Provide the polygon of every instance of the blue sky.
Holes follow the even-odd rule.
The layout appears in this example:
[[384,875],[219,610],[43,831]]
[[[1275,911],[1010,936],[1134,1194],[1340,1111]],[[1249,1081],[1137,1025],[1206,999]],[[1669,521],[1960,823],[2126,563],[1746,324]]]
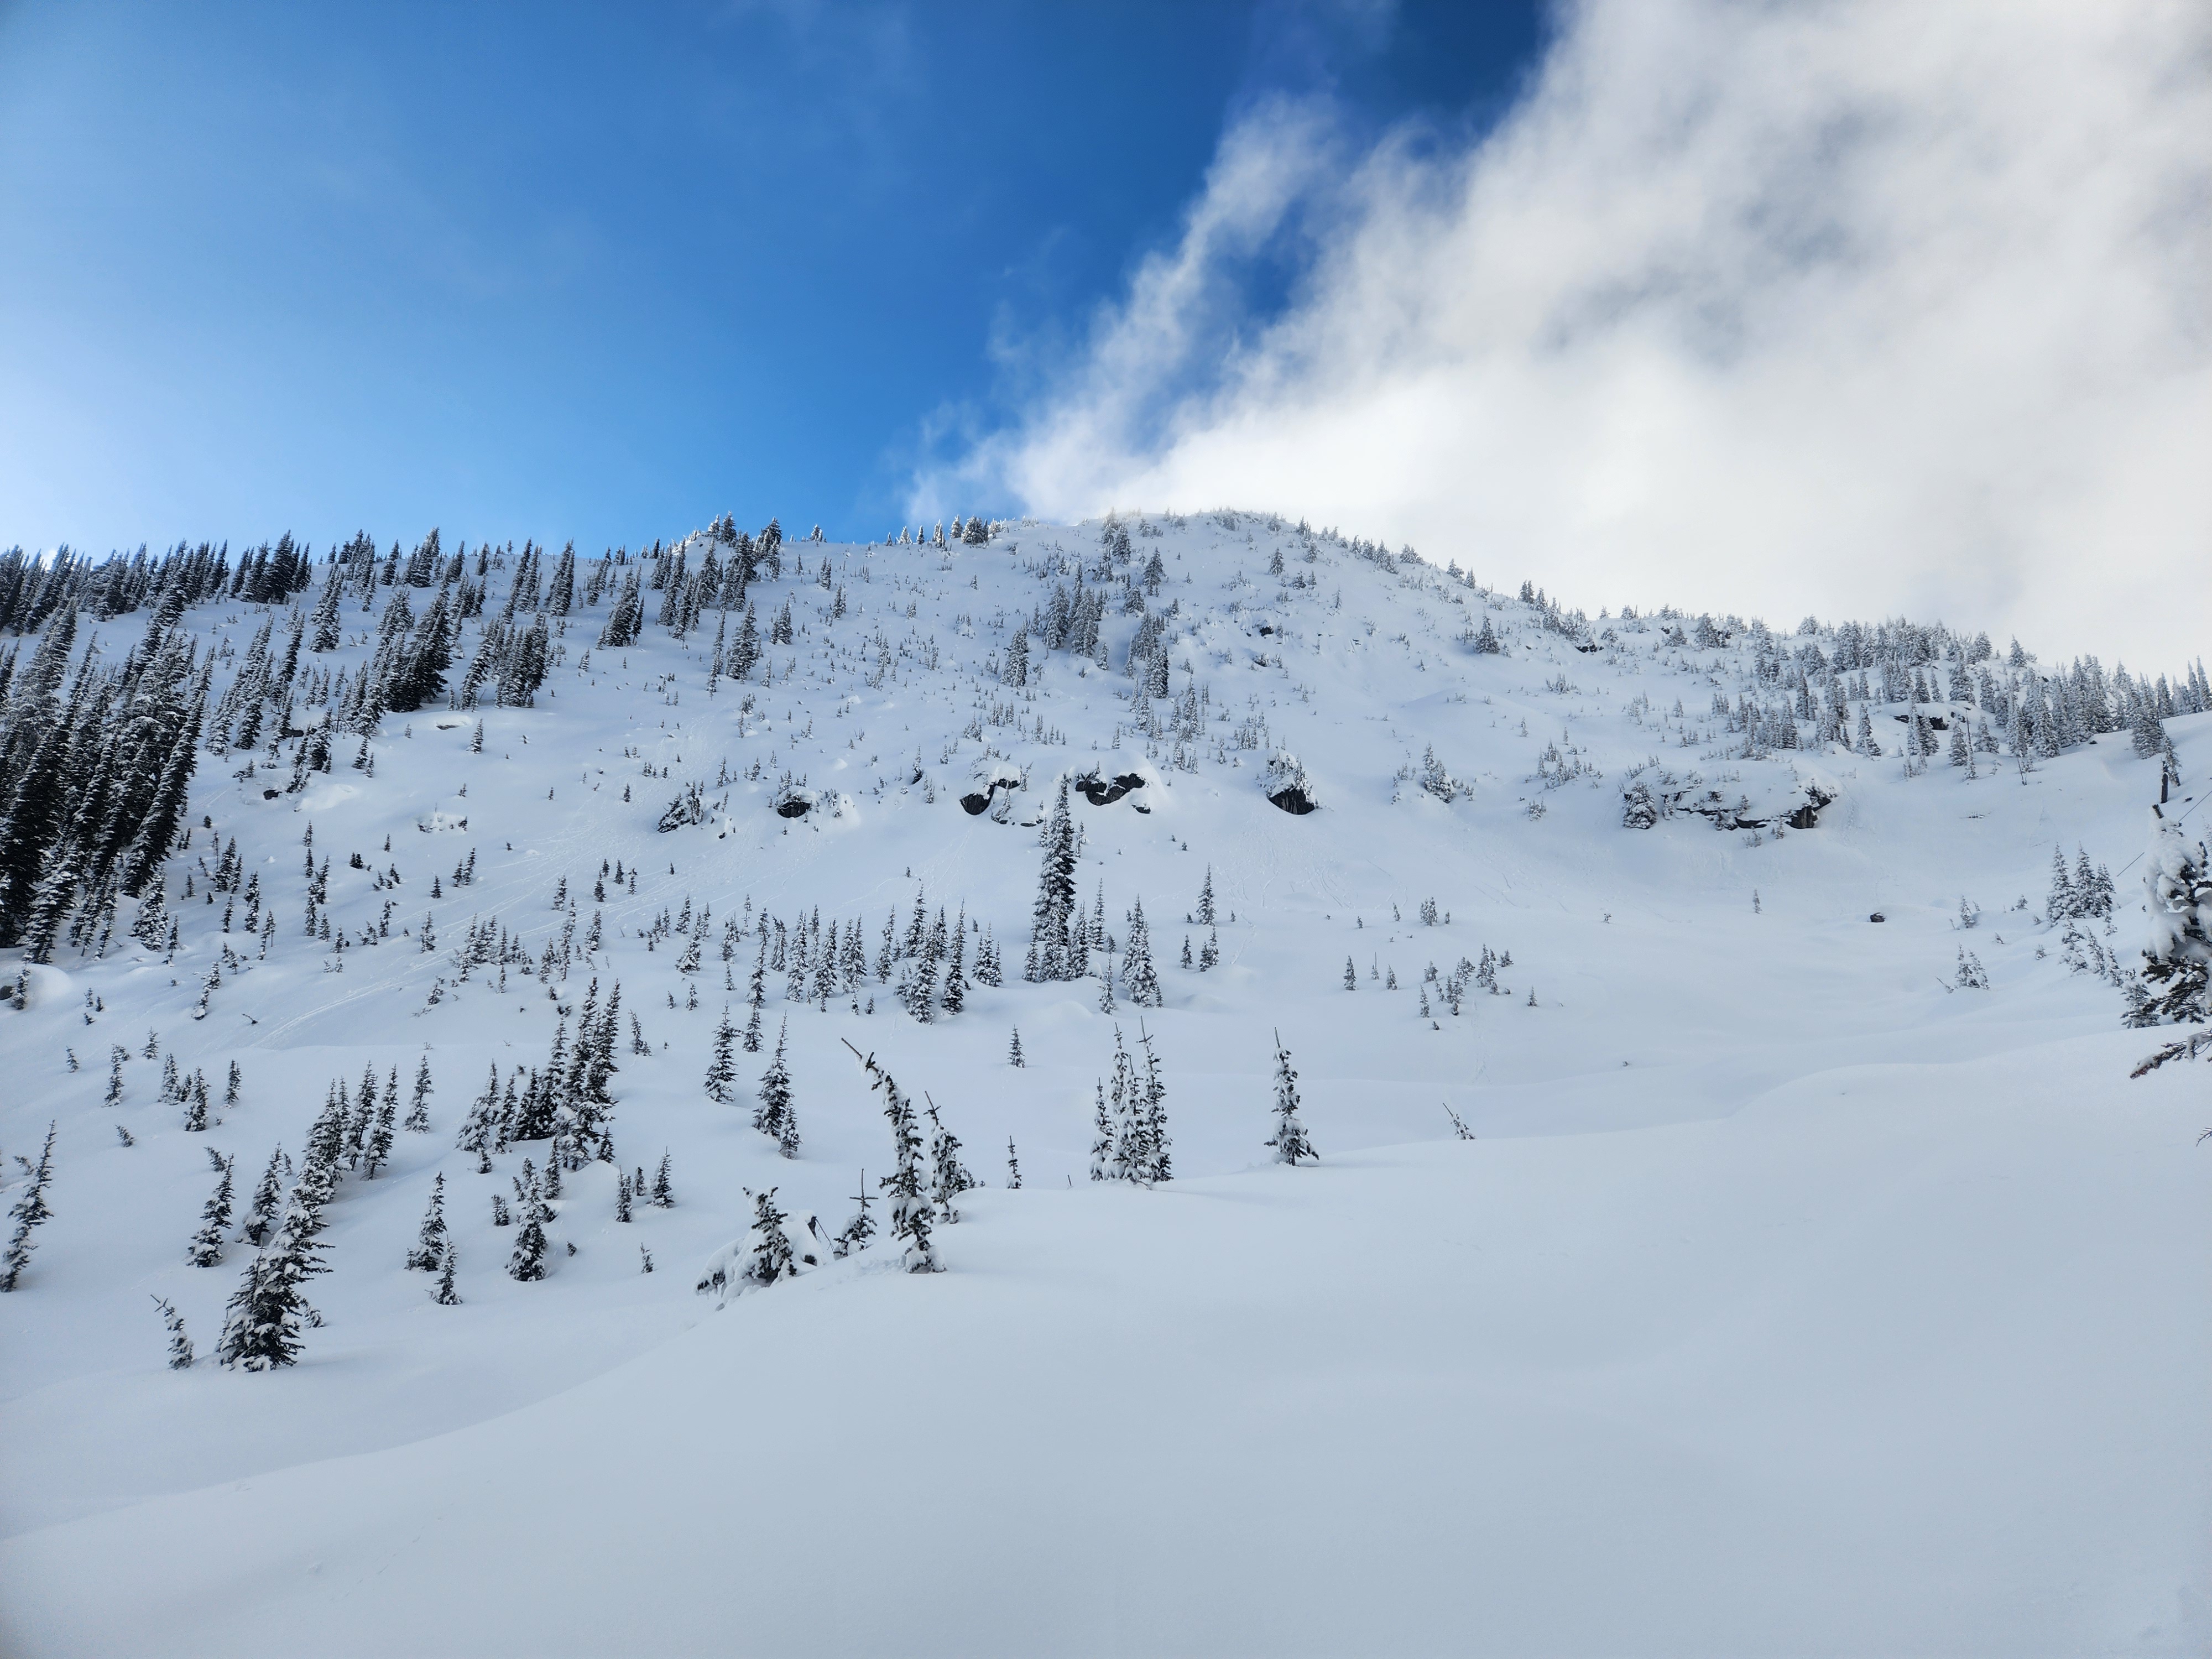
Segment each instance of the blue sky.
[[[1539,53],[1541,18],[1533,4],[1416,6],[1143,3],[1105,5],[179,6],[9,5],[0,18],[0,543],[91,548],[303,533],[319,544],[362,526],[380,538],[572,538],[588,549],[681,532],[725,509],[864,538],[901,521],[917,470],[1004,424],[1073,357],[1143,257],[1172,242],[1227,126],[1275,94],[1321,104],[1354,143],[1408,123],[1455,143],[1494,122]],[[1296,264],[1258,259],[1239,267],[1244,300],[1264,315],[1292,285]]]

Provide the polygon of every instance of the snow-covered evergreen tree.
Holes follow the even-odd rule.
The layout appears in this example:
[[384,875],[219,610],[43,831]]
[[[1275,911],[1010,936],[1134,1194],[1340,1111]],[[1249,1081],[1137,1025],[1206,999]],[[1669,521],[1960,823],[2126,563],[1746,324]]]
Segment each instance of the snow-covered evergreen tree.
[[46,1144],[40,1152],[21,1195],[9,1207],[9,1217],[16,1226],[7,1244],[7,1252],[0,1252],[0,1290],[13,1290],[22,1282],[22,1270],[31,1265],[31,1249],[36,1249],[30,1235],[53,1218],[53,1211],[46,1207],[46,1189],[53,1182],[53,1135],[60,1125],[60,1118],[46,1125]]
[[[2142,951],[2142,977],[2148,988],[2137,994],[2127,1023],[2142,1028],[2168,1024],[2204,1024],[2212,1018],[2212,859],[2204,842],[2188,843],[2178,826],[2154,806],[2150,811],[2150,840],[2145,859],[2144,889],[2150,921],[2149,938]],[[2200,1036],[2169,1043],[2136,1067],[2137,1077],[2174,1059],[2201,1053],[2212,1054],[2212,1041]]]
[[2082,917],[2109,918],[2112,912],[2115,893],[2110,872],[2101,866],[2093,866],[2085,848],[2077,848],[2078,857],[2072,884],[2077,913]]
[[2054,923],[2075,917],[2079,913],[2079,902],[2061,846],[2054,844],[2051,880],[2046,899],[2046,915]]
[[923,946],[908,965],[903,982],[903,999],[908,1012],[920,1023],[931,1024],[934,1018],[936,976],[938,969],[937,945],[939,935],[932,933],[925,936]]
[[538,1181],[532,1174],[529,1160],[525,1161],[523,1176],[518,1187],[520,1226],[507,1271],[510,1277],[525,1283],[542,1280],[546,1275],[545,1260],[550,1249],[544,1223],[553,1218]]
[[428,1112],[428,1103],[434,1091],[427,1054],[419,1060],[409,1113],[403,1127],[411,1133],[428,1133],[430,1126]]
[[1300,1101],[1297,1089],[1297,1075],[1278,1032],[1275,1043],[1275,1132],[1264,1144],[1273,1151],[1275,1161],[1294,1165],[1303,1158],[1318,1158],[1299,1115]]
[[2134,753],[2139,757],[2149,758],[2163,754],[2167,745],[2167,738],[2156,709],[2148,698],[2138,699],[2131,729],[2131,742]]
[[1139,1047],[1142,1055],[1129,1114],[1133,1137],[1127,1162],[1133,1179],[1147,1185],[1170,1181],[1172,1172],[1171,1144],[1164,1104],[1167,1092],[1152,1036],[1139,1023]]
[[753,1127],[776,1141],[780,1151],[787,1158],[793,1156],[799,1144],[793,1107],[789,1073],[785,1060],[788,1019],[782,1022],[771,1062],[763,1075],[757,1091],[758,1103],[753,1117]]
[[941,1006],[947,1013],[957,1014],[963,1008],[967,992],[967,980],[963,969],[966,918],[963,906],[960,910],[951,936],[941,995]]
[[173,1370],[188,1370],[194,1364],[195,1353],[181,1316],[167,1298],[155,1294],[153,1297],[168,1334],[168,1368]]
[[1090,1177],[1094,1182],[1120,1176],[1113,1161],[1116,1138],[1114,1115],[1107,1103],[1104,1083],[1102,1079],[1096,1085],[1094,1133],[1090,1158]]
[[1030,948],[1024,976],[1035,982],[1069,977],[1068,963],[1071,953],[1070,922],[1075,908],[1075,874],[1078,860],[1078,840],[1070,811],[1068,783],[1062,778],[1046,829],[1037,896],[1033,908]]
[[444,1214],[444,1176],[441,1170],[435,1176],[414,1248],[409,1251],[404,1265],[410,1270],[434,1272],[442,1269],[451,1241]]
[[196,1069],[191,1080],[180,1087],[179,1097],[186,1108],[183,1126],[187,1132],[200,1133],[209,1128],[211,1121],[210,1103],[204,1073]]
[[459,1150],[482,1152],[488,1152],[499,1139],[501,1091],[497,1063],[491,1064],[487,1089],[472,1102],[457,1137],[456,1145]]
[[834,1254],[841,1258],[865,1248],[877,1229],[867,1211],[875,1200],[868,1189],[863,1168],[860,1174],[859,1192],[854,1195],[857,1209],[854,1218],[836,1238]]
[[188,1245],[187,1261],[193,1266],[205,1268],[220,1263],[233,1212],[233,1169],[234,1159],[210,1154],[219,1176],[218,1186],[203,1207],[201,1225]]
[[241,1236],[258,1249],[264,1246],[279,1213],[283,1196],[283,1153],[280,1145],[273,1152],[252,1200],[249,1214],[241,1229]]
[[923,1188],[921,1163],[923,1143],[912,1103],[872,1054],[862,1057],[854,1049],[871,1079],[871,1090],[883,1094],[884,1114],[893,1131],[894,1172],[878,1182],[890,1195],[892,1237],[905,1245],[902,1262],[908,1273],[931,1273],[941,1270],[932,1237],[937,1219]]
[[961,1219],[955,1204],[959,1194],[980,1186],[980,1182],[962,1164],[959,1155],[962,1142],[945,1126],[933,1102],[927,1107],[932,1130],[930,1153],[932,1166],[931,1199],[941,1220],[949,1226]]
[[324,1248],[313,1237],[320,1227],[319,1208],[311,1193],[302,1194],[312,1164],[303,1175],[269,1244],[257,1252],[226,1309],[226,1322],[215,1353],[223,1367],[258,1370],[280,1368],[295,1364],[301,1348],[301,1330],[317,1319],[301,1289],[307,1279],[329,1269],[320,1257]]
[[1140,1008],[1158,1008],[1164,1003],[1150,951],[1149,933],[1140,897],[1133,901],[1122,971],[1125,988],[1131,1001]]
[[365,1139],[362,1155],[365,1178],[374,1179],[378,1172],[389,1160],[394,1139],[398,1091],[395,1066]]
[[713,1052],[704,1080],[704,1091],[708,1097],[719,1103],[728,1103],[732,1097],[737,1074],[733,1055],[738,1037],[737,1030],[732,1020],[729,1008],[726,1003],[714,1035]]
[[16,1291],[34,1249],[33,1231],[53,1214],[44,1198],[53,1174],[53,1152],[58,1120],[50,1123],[40,1158],[33,1167],[27,1185],[8,1212],[15,1226],[4,1253],[0,1253],[0,1291]]
[[760,1053],[763,1039],[763,1012],[766,1000],[767,935],[764,919],[757,962],[750,980],[748,998],[750,1012],[743,1042],[744,1051],[750,1053]]
[[754,1243],[750,1255],[739,1269],[739,1279],[745,1284],[763,1287],[772,1285],[781,1279],[798,1276],[792,1244],[782,1226],[788,1215],[776,1208],[774,1202],[778,1188],[772,1188],[754,1195],[755,1211],[751,1237]]

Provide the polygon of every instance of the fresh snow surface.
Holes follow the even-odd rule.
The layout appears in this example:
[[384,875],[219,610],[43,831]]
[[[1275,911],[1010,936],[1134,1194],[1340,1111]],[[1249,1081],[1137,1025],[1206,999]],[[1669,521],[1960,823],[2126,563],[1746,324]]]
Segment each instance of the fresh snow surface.
[[[2153,1034],[2121,1029],[2112,987],[2067,967],[2043,902],[2053,844],[2112,868],[2120,899],[2102,947],[2131,961],[2144,931],[2137,866],[2159,771],[2116,733],[2020,775],[2004,756],[1905,776],[1891,707],[1871,711],[1887,757],[1810,747],[1752,759],[1711,708],[1746,687],[1755,639],[1670,646],[1664,619],[1595,621],[1584,652],[1529,605],[1403,559],[1394,568],[1262,516],[1131,522],[1136,564],[1160,554],[1174,699],[1203,687],[1199,737],[1139,732],[1116,576],[1104,667],[1036,649],[1027,689],[996,678],[1012,628],[1101,550],[1100,526],[1003,525],[984,547],[799,545],[750,594],[763,629],[788,598],[798,632],[748,684],[707,684],[714,627],[594,649],[609,599],[570,617],[536,706],[386,715],[368,772],[345,763],[287,794],[289,766],[203,755],[167,891],[184,941],[173,963],[131,940],[31,969],[28,1012],[0,1013],[0,1144],[13,1183],[58,1120],[50,1220],[0,1325],[0,1651],[59,1654],[2199,1654],[2212,1650],[2212,1273],[2203,1246],[2212,1072],[2187,1064],[2128,1079]],[[432,1133],[399,1134],[387,1170],[341,1182],[301,1364],[252,1375],[209,1358],[251,1246],[187,1266],[216,1150],[235,1158],[240,1211],[279,1142],[296,1158],[331,1080],[398,1069],[404,1097],[428,1054]],[[454,1135],[490,1068],[538,1065],[591,979],[623,990],[613,1136],[623,1170],[670,1161],[676,1203],[616,1220],[613,1166],[567,1176],[544,1281],[516,1283],[489,1208],[538,1145],[477,1164]],[[848,1041],[937,1107],[985,1183],[936,1236],[944,1273],[902,1273],[889,1240],[769,1288],[702,1297],[694,1282],[752,1220],[749,1188],[835,1231],[890,1164],[888,1126]],[[1121,944],[1142,899],[1166,1006],[1101,1011],[1099,981],[1022,982],[1040,834],[1059,776],[1095,767],[1145,787],[1072,811],[1085,833],[1077,895]],[[864,923],[873,1014],[768,990],[767,1039],[722,1105],[702,1085],[723,1006],[742,1024],[757,934],[722,961],[722,925],[748,908]],[[1006,975],[925,1026],[873,973],[887,914],[903,934],[918,896],[992,929]],[[1174,1179],[1149,1188],[1089,1180],[1095,1087],[1142,1018],[1166,1082]],[[280,920],[273,945],[194,1013],[221,912],[183,893],[233,836]],[[1621,787],[1635,766],[1700,777],[1765,816],[1826,792],[1817,828],[1758,836],[1688,814],[1626,829]],[[537,959],[562,931],[561,878],[604,945],[555,981],[455,960],[471,920],[497,919]],[[242,1068],[242,1098],[197,1134],[159,1094],[148,1033],[189,1073]],[[1276,1034],[1290,1052],[1320,1163],[1287,1170],[1267,1153]],[[441,1171],[461,1305],[401,1265]],[[798,1157],[753,1130],[754,1087],[787,1019]],[[359,937],[395,898],[389,939],[339,952],[301,929],[309,824],[336,930]],[[2169,721],[2192,800],[2212,773],[2212,715]],[[714,911],[696,973],[650,924],[688,903]],[[1182,947],[1210,866],[1221,963],[1185,970]],[[1451,1013],[1433,981],[1487,948],[1512,960]],[[1262,791],[1277,751],[1293,753],[1319,810],[1279,811]],[[210,604],[184,623],[241,652],[263,616]],[[377,623],[348,599],[346,645],[312,665],[360,672]],[[202,1358],[172,1371],[152,1296],[174,1302]],[[103,1105],[111,1044],[129,1048],[123,1102]],[[787,774],[815,803],[797,819],[772,811]],[[1478,656],[1461,639],[1487,615],[1507,650]],[[655,829],[693,782],[704,821]],[[1986,990],[1956,985],[1962,948],[1986,966]],[[1430,747],[1458,798],[1420,787]]]

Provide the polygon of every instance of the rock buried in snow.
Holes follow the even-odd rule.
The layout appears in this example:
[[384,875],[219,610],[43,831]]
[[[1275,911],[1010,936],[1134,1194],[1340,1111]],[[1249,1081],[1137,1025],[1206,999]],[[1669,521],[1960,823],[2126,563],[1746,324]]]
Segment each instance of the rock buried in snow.
[[1869,919],[1871,923],[1883,923],[1886,920],[1885,914],[1879,912],[1870,913]]
[[1262,790],[1271,803],[1287,813],[1301,816],[1315,811],[1319,806],[1317,794],[1307,773],[1297,757],[1288,750],[1280,750],[1270,758],[1262,780]]
[[1146,784],[1145,779],[1135,772],[1116,775],[1110,781],[1104,780],[1096,769],[1076,776],[1073,785],[1092,805],[1106,805],[1119,800],[1134,790],[1143,788]]
[[777,791],[772,801],[772,808],[777,816],[787,819],[794,819],[803,817],[818,803],[818,798],[815,792],[801,786],[787,784]]
[[1645,830],[1679,814],[1705,817],[1720,830],[1757,830],[1781,827],[1800,830],[1817,828],[1820,812],[1838,798],[1835,793],[1816,782],[1805,781],[1778,802],[1771,794],[1758,805],[1741,792],[1732,803],[1717,789],[1699,789],[1704,780],[1694,771],[1681,778],[1660,767],[1622,785],[1622,824],[1626,828]]
[[1808,785],[1806,802],[1787,815],[1784,821],[1789,828],[1795,830],[1808,830],[1817,827],[1819,812],[1835,799],[1833,795],[1814,785]]
[[994,817],[999,822],[1006,822],[1014,793],[1025,787],[1026,779],[1022,769],[1005,760],[986,759],[975,768],[971,790],[959,797],[959,804],[970,816],[980,815],[990,808],[994,799],[1001,799],[1001,809]]

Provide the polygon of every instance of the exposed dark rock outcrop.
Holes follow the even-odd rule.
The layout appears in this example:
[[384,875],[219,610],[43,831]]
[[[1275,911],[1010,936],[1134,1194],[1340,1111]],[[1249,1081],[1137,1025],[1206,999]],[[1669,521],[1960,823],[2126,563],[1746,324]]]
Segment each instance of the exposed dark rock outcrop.
[[1119,800],[1134,790],[1144,788],[1146,781],[1141,775],[1133,773],[1121,774],[1108,781],[1095,772],[1076,777],[1074,786],[1092,805],[1106,805]]

